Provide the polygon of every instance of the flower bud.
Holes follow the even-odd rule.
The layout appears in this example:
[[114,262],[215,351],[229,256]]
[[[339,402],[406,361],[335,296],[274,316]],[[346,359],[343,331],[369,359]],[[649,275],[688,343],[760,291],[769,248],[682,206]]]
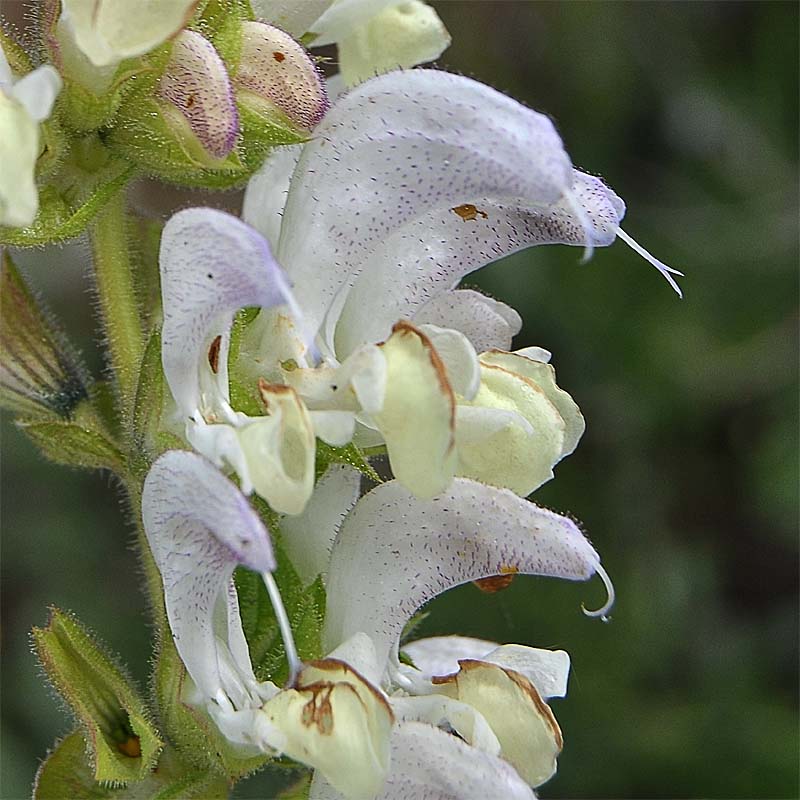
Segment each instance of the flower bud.
[[0,257],[0,346],[3,356],[0,366],[0,405],[23,414],[36,417],[53,416],[69,419],[80,402],[88,397],[85,372],[78,360],[29,291],[7,252],[1,252]]
[[275,126],[308,131],[318,124],[329,106],[323,79],[309,54],[285,32],[264,23],[247,21],[242,24],[241,53],[237,72],[234,79],[240,107]]
[[158,87],[158,96],[173,104],[186,120],[194,134],[208,153],[215,158],[223,158],[229,154],[235,145],[239,127],[239,120],[232,87],[224,64],[211,43],[198,33],[184,29],[175,40],[171,59]]
[[109,139],[110,143],[151,175],[182,184],[221,188],[243,180],[246,176],[235,147],[239,131],[239,119],[232,86],[224,63],[211,43],[197,32],[184,30],[176,38],[168,65],[157,85],[153,96],[137,96],[122,106]]

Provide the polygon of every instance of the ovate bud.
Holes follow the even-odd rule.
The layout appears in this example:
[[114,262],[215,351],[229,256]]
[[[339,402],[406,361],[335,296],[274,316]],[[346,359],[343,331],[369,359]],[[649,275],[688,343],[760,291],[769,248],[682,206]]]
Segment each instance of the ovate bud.
[[207,152],[215,158],[223,158],[231,152],[235,144],[239,128],[239,120],[232,87],[224,64],[214,48],[202,35],[185,29],[175,40],[171,60],[158,88],[158,95],[173,105],[186,120],[192,131]]
[[235,147],[239,131],[239,118],[232,85],[224,63],[211,43],[195,31],[184,30],[176,37],[169,63],[156,88],[154,97],[138,96],[121,107],[110,140],[112,144],[151,175],[181,184],[221,188],[242,181],[246,176]]
[[324,81],[313,60],[303,47],[283,31],[265,23],[247,21],[241,24],[242,40],[238,67],[233,79],[240,111],[247,155],[248,166],[257,167],[270,146],[296,143],[307,139],[310,131],[321,120],[329,105]]

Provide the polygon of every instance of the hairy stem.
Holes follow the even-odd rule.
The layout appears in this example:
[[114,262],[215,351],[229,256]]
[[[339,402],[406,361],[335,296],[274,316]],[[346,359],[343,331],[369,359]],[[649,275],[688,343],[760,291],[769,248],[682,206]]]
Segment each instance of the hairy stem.
[[92,227],[91,236],[95,279],[104,329],[106,336],[110,362],[118,388],[121,415],[127,423],[130,415],[143,348],[143,336],[130,256],[131,245],[128,235],[124,191],[109,199]]

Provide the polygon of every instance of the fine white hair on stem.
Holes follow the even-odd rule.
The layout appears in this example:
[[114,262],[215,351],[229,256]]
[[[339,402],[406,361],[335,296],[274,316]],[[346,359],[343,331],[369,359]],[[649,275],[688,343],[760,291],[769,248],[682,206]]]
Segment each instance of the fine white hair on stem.
[[616,227],[616,235],[632,249],[659,270],[679,297],[683,298],[682,291],[672,275],[677,275],[683,277],[684,273],[668,266],[656,258],[619,227]]
[[282,600],[280,592],[272,574],[268,572],[262,572],[261,574],[273,607],[284,644],[289,670],[289,678],[286,686],[293,687],[302,668],[302,664],[299,658],[293,636],[289,619]]
[[595,571],[599,575],[603,582],[607,592],[607,599],[603,606],[595,610],[589,610],[583,604],[581,607],[584,614],[590,617],[600,617],[602,621],[607,622],[609,621],[608,613],[615,603],[615,590],[612,582],[608,574],[599,562],[595,567]]

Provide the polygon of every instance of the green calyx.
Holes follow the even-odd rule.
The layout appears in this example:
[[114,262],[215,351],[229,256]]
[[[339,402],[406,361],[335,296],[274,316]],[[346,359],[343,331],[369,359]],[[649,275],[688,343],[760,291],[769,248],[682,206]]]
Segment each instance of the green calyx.
[[33,641],[38,658],[48,677],[70,707],[81,725],[86,741],[94,781],[118,785],[142,780],[154,766],[163,744],[143,702],[117,663],[75,618],[58,609],[52,609],[48,627],[33,629]]

